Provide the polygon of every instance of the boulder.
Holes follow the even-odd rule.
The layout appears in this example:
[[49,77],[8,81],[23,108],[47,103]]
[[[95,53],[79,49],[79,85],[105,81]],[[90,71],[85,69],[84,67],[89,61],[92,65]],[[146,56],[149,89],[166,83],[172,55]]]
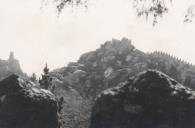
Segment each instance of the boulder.
[[94,106],[92,111],[90,128],[195,128],[195,92],[189,88],[182,85],[173,79],[166,75],[158,71],[154,70],[149,70],[143,72],[127,81],[122,83],[116,87],[103,91],[97,98]]
[[1,81],[0,84],[0,128],[58,128],[59,125],[58,120],[58,108],[57,101],[54,95],[49,91],[42,89],[39,88],[34,84],[30,82],[24,80],[20,78],[16,75],[12,75],[7,78]]

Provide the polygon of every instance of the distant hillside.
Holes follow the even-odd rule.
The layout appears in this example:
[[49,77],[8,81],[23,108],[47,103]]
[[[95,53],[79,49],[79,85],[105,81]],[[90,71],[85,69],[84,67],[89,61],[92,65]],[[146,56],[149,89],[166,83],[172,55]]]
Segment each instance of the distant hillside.
[[137,49],[132,45],[131,40],[127,39],[126,37],[120,40],[113,39],[104,43],[101,47],[93,51],[83,54],[77,62],[72,62],[66,67],[54,70],[51,74],[61,80],[66,84],[64,85],[70,86],[77,90],[82,96],[87,97],[92,99],[103,90],[114,86],[121,82],[126,81],[130,77],[135,75],[140,72],[144,70],[151,69],[157,69],[167,74],[178,81],[189,87],[194,88],[195,78],[195,66],[192,65],[168,54],[161,52],[145,53]]
[[16,74],[21,76],[25,76],[25,75],[22,70],[20,66],[19,62],[16,58],[15,60],[14,54],[15,53],[11,52],[9,57],[8,60],[0,60],[0,80],[2,80],[2,79],[7,77],[8,76],[12,74]]
[[149,68],[157,69],[169,75],[178,81],[182,83],[187,86],[189,86],[193,88],[195,88],[195,66],[191,64],[176,57],[172,56],[169,54],[162,52],[155,51],[155,52],[149,54],[151,62],[152,62]]

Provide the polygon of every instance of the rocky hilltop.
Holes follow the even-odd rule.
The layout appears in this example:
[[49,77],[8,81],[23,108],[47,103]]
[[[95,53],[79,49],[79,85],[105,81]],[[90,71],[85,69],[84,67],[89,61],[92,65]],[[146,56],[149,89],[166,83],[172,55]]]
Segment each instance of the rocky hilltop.
[[98,97],[93,108],[91,120],[91,124],[90,128],[187,128],[195,128],[195,92],[189,88],[185,87],[174,80],[168,76],[158,71],[153,70],[149,70],[139,74],[125,82],[121,83],[119,86],[103,91]]
[[[89,52],[82,55],[77,62],[71,62],[65,67],[59,68],[49,73],[53,79],[53,82],[56,86],[54,93],[57,97],[63,97],[64,99],[63,108],[61,113],[63,122],[63,128],[88,128],[91,120],[91,128],[99,128],[103,128],[116,125],[118,127],[111,127],[111,128],[129,128],[130,126],[133,128],[146,128],[143,126],[139,125],[138,120],[146,120],[145,125],[149,127],[157,124],[151,121],[159,116],[163,113],[163,119],[160,118],[156,121],[161,125],[153,128],[183,128],[183,126],[186,122],[184,120],[180,127],[168,127],[174,122],[172,119],[170,124],[161,122],[167,122],[168,119],[173,118],[168,112],[172,113],[176,118],[180,118],[182,116],[182,112],[186,113],[185,108],[187,106],[178,106],[178,110],[181,115],[174,114],[176,113],[173,109],[174,105],[179,103],[183,104],[188,103],[192,106],[187,100],[177,99],[181,93],[181,97],[188,94],[188,92],[182,91],[178,93],[177,98],[173,99],[174,96],[167,94],[165,90],[171,88],[170,86],[176,84],[176,88],[182,87],[185,90],[189,90],[189,94],[194,92],[189,89],[184,87],[176,82],[185,83],[185,86],[193,87],[195,72],[194,66],[168,54],[160,52],[145,53],[135,48],[130,40],[124,38],[121,40],[114,39],[106,42],[94,51]],[[146,94],[139,93],[140,97],[135,97],[140,103],[135,102],[135,106],[132,106],[132,110],[131,109],[131,104],[126,106],[125,108],[130,111],[134,110],[140,112],[138,115],[134,114],[121,111],[120,107],[125,107],[120,105],[123,101],[129,100],[128,97],[123,96],[116,100],[116,105],[115,102],[115,96],[108,98],[108,105],[106,100],[107,94],[103,100],[99,105],[100,96],[96,101],[96,97],[104,90],[112,88],[122,96],[124,90],[130,90],[126,87],[117,87],[132,77],[137,76],[138,73],[149,69],[156,69],[169,75],[169,77],[159,72],[153,72],[154,76],[150,75],[150,73],[145,73],[139,77],[132,78],[134,79],[144,77],[138,81],[143,82],[145,78],[155,77],[148,80],[143,85],[150,86],[147,88],[152,88],[149,82],[159,85],[159,89],[153,90],[146,91]],[[161,94],[169,100],[175,104],[169,103],[165,103],[167,105],[161,114],[161,108],[154,104],[160,105],[164,104],[165,101],[161,104],[159,99],[162,99],[161,95],[156,94]],[[119,108],[118,115],[119,118],[115,119],[108,119],[111,118],[107,114],[107,110],[105,106],[111,107],[111,109],[108,113],[111,113]],[[100,109],[99,114],[105,116],[105,118],[100,118],[94,113]],[[129,121],[126,117],[135,117],[134,122]],[[143,104],[148,100],[152,100],[151,106],[148,104]],[[162,76],[163,80],[156,82],[158,76]],[[153,95],[147,99],[143,99],[151,93]],[[108,125],[100,123],[105,119]],[[113,118],[117,117],[117,114],[113,112]],[[173,83],[168,84],[164,81],[172,81]],[[116,119],[123,119],[123,123]],[[151,117],[147,110],[153,114]],[[117,123],[115,124],[111,124],[112,121]],[[125,123],[124,127],[120,124]],[[141,110],[145,109],[143,114]],[[121,117],[124,113],[124,119]],[[103,115],[104,109],[106,114]],[[140,105],[137,109],[136,105]],[[91,114],[93,118],[89,118]],[[170,77],[177,80],[172,80]],[[146,114],[146,116],[139,116]],[[103,91],[107,93],[108,91]],[[161,123],[158,122],[159,119]]]
[[178,59],[168,54],[161,52],[145,53],[135,48],[132,44],[131,40],[127,39],[128,38],[124,38],[120,40],[114,39],[106,42],[99,48],[94,51],[89,52],[82,55],[77,62],[71,62],[68,66],[58,69],[54,70],[51,74],[59,79],[65,83],[65,85],[70,86],[77,90],[82,96],[93,99],[98,94],[103,90],[117,85],[119,83],[124,81],[130,77],[135,75],[140,72],[149,69],[156,69],[161,71],[165,73],[187,86],[194,88],[195,78],[195,67],[192,65]]
[[[19,61],[14,58],[14,54],[11,52],[9,59],[0,61],[0,79],[8,77],[0,82],[0,128],[60,128],[88,128],[174,128],[195,128],[195,92],[191,90],[194,89],[195,77],[195,67],[192,65],[166,53],[161,52],[145,53],[135,48],[129,39],[124,38],[120,40],[113,39],[104,43],[100,48],[82,55],[77,62],[70,62],[67,66],[53,71],[47,74],[52,85],[52,92],[40,88],[39,84],[35,84],[22,78],[24,74],[20,68]],[[8,75],[15,73],[18,75]]]
[[21,76],[26,76],[23,72],[21,68],[18,60],[16,58],[15,60],[14,53],[12,52],[10,52],[10,56],[9,56],[8,60],[0,60],[0,80],[1,80],[7,77],[12,74],[17,74]]

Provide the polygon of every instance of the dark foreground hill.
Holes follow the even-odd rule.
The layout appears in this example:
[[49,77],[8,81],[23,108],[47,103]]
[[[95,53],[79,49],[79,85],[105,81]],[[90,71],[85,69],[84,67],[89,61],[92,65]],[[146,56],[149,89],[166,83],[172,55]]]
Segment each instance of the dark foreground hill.
[[150,70],[141,73],[128,81],[123,83],[119,86],[103,91],[98,97],[96,101],[92,111],[91,124],[90,128],[195,128],[195,92],[188,88],[180,84],[168,76],[160,72],[154,70]]
[[[65,86],[63,82],[58,79],[54,79],[52,83],[56,85],[54,92],[55,96],[49,91],[40,88],[31,82],[23,80],[16,75],[13,75],[0,82],[0,128],[60,128],[85,128],[187,128],[195,128],[195,92],[189,88],[182,85],[168,76],[156,70],[148,70],[126,80],[126,82],[122,82],[114,87],[101,92],[93,102],[90,100],[81,96],[78,91],[68,86]],[[59,105],[56,98],[64,97],[63,107],[61,111],[59,111]]]

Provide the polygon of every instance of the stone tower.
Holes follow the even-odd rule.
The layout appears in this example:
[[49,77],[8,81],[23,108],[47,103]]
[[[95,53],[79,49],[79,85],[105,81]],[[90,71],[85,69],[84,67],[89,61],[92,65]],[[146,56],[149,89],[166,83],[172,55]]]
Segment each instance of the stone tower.
[[14,52],[10,52],[9,59],[10,60],[14,60]]
[[7,61],[10,72],[18,74],[22,73],[22,71],[18,60],[16,58],[15,60],[14,53],[15,52],[10,52],[9,58],[8,61]]

